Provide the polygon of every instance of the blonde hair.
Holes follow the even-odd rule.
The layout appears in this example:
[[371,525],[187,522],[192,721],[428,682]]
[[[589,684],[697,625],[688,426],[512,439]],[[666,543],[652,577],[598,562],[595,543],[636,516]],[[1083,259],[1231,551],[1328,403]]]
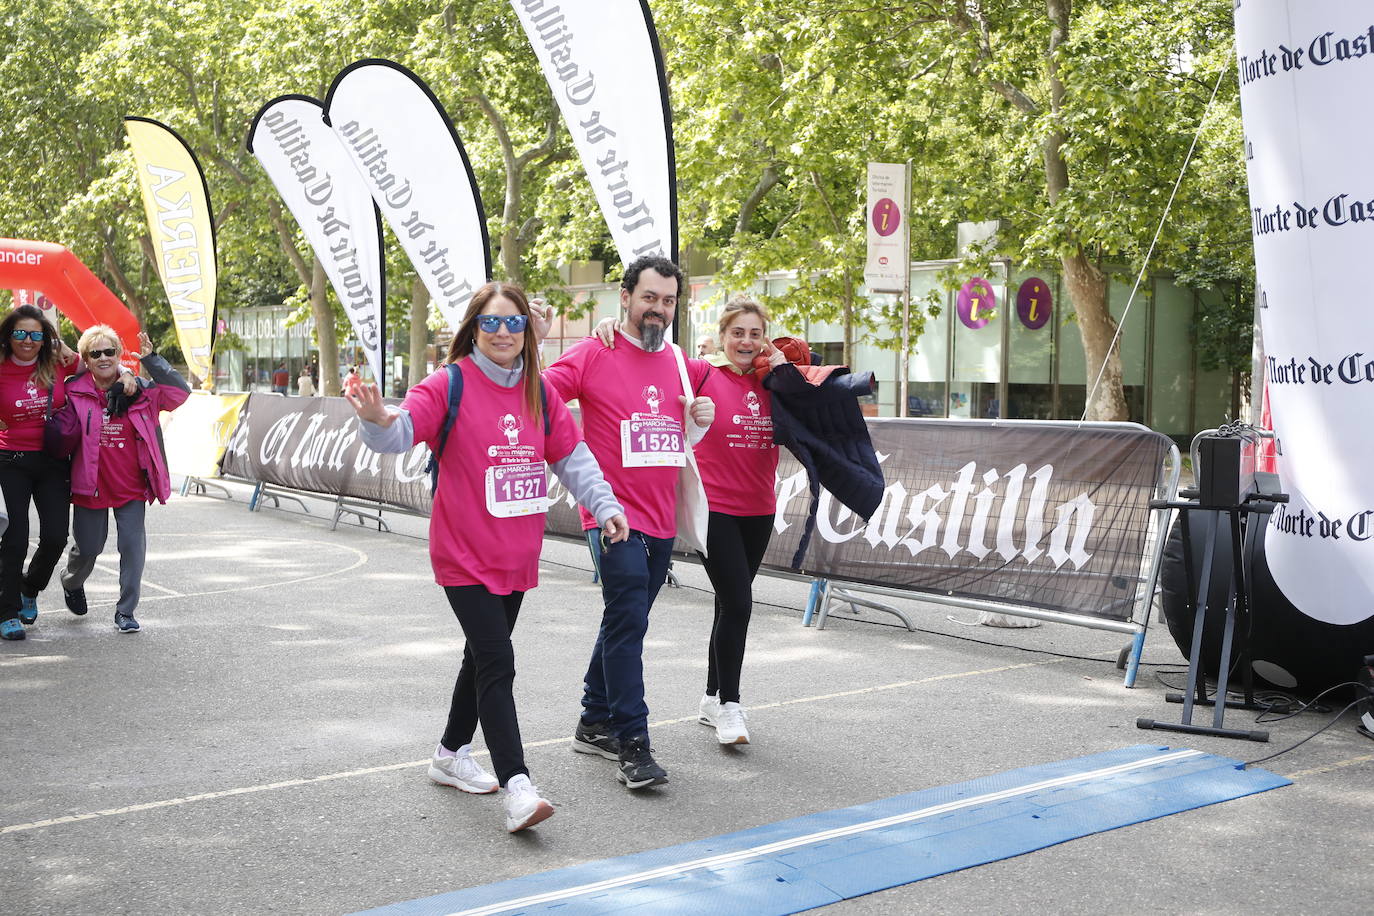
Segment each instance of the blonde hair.
[[85,330],[79,338],[77,351],[82,359],[87,358],[97,341],[103,338],[112,341],[122,352],[123,346],[118,334],[111,326],[101,324],[91,326]]
[[769,322],[769,317],[765,308],[755,300],[743,295],[734,297],[727,302],[723,309],[718,326],[718,332],[723,338],[729,326],[743,314],[753,314],[758,316],[764,324],[765,333]]

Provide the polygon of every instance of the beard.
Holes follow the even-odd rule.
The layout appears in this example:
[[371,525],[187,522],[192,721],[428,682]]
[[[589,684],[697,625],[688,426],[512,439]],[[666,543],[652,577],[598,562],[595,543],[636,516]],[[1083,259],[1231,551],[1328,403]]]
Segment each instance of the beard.
[[664,324],[645,321],[647,314],[640,322],[638,329],[645,349],[649,351],[656,351],[663,345],[666,329]]

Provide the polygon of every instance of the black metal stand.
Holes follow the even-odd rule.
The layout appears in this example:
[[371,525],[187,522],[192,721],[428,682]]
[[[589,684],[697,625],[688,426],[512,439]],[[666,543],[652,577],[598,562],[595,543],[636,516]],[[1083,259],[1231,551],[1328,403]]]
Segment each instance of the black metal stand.
[[[1166,723],[1146,718],[1137,718],[1137,727],[1265,742],[1269,740],[1269,731],[1229,729],[1223,726],[1226,708],[1261,710],[1265,708],[1255,703],[1249,641],[1251,605],[1250,571],[1247,563],[1259,525],[1278,503],[1287,501],[1286,494],[1251,494],[1241,504],[1213,506],[1191,501],[1152,501],[1151,508],[1179,509],[1187,593],[1194,620],[1186,692],[1166,695],[1166,701],[1183,703],[1181,723]],[[1231,569],[1215,695],[1221,702],[1207,698],[1205,679],[1200,676],[1204,626],[1215,557],[1217,525],[1229,522],[1232,548]],[[1201,571],[1195,581],[1193,565],[1190,515],[1201,516],[1204,540]],[[1234,653],[1240,671],[1244,701],[1226,700]],[[1212,726],[1192,724],[1194,705],[1213,706]]]

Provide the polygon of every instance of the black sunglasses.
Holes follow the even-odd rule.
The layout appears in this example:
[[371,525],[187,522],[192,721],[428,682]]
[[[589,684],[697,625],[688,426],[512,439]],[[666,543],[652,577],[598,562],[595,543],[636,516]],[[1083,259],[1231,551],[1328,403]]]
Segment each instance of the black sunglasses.
[[119,347],[112,347],[103,349],[93,349],[88,353],[86,358],[115,357],[122,351]]

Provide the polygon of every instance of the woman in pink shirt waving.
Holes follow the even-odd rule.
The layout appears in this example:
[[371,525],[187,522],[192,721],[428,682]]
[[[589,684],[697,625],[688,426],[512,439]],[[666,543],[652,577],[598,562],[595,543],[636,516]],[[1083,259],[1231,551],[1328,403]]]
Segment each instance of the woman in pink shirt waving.
[[170,476],[161,439],[159,420],[161,412],[174,410],[189,398],[190,386],[155,350],[146,332],[139,335],[140,353],[135,353],[152,381],[137,382],[131,394],[116,382],[122,371],[120,359],[123,347],[115,330],[102,324],[87,328],[77,345],[86,370],[68,384],[69,402],[59,416],[64,437],[74,444],[71,475],[73,545],[60,578],[67,607],[75,614],[86,614],[87,606],[84,585],[105,546],[111,513],[116,523],[120,590],[113,620],[120,633],[137,633],[141,626],[133,614],[139,603],[146,551],[145,506],[155,500],[164,504],[170,495]]
[[[510,636],[525,593],[536,586],[547,504],[547,475],[549,467],[597,521],[608,541],[623,542],[630,532],[624,515],[562,400],[544,395],[528,300],[519,286],[490,282],[476,291],[450,345],[446,365],[410,390],[400,407],[384,405],[376,385],[366,384],[345,395],[360,416],[363,442],[378,452],[404,452],[423,442],[437,459],[438,477],[430,524],[430,556],[437,583],[442,586],[467,640],[445,730],[427,772],[435,781],[476,795],[504,789],[505,829],[514,833],[547,819],[554,809],[532,784],[525,763],[513,696],[514,656]],[[471,742],[480,723],[496,774],[494,779],[471,757]]]

